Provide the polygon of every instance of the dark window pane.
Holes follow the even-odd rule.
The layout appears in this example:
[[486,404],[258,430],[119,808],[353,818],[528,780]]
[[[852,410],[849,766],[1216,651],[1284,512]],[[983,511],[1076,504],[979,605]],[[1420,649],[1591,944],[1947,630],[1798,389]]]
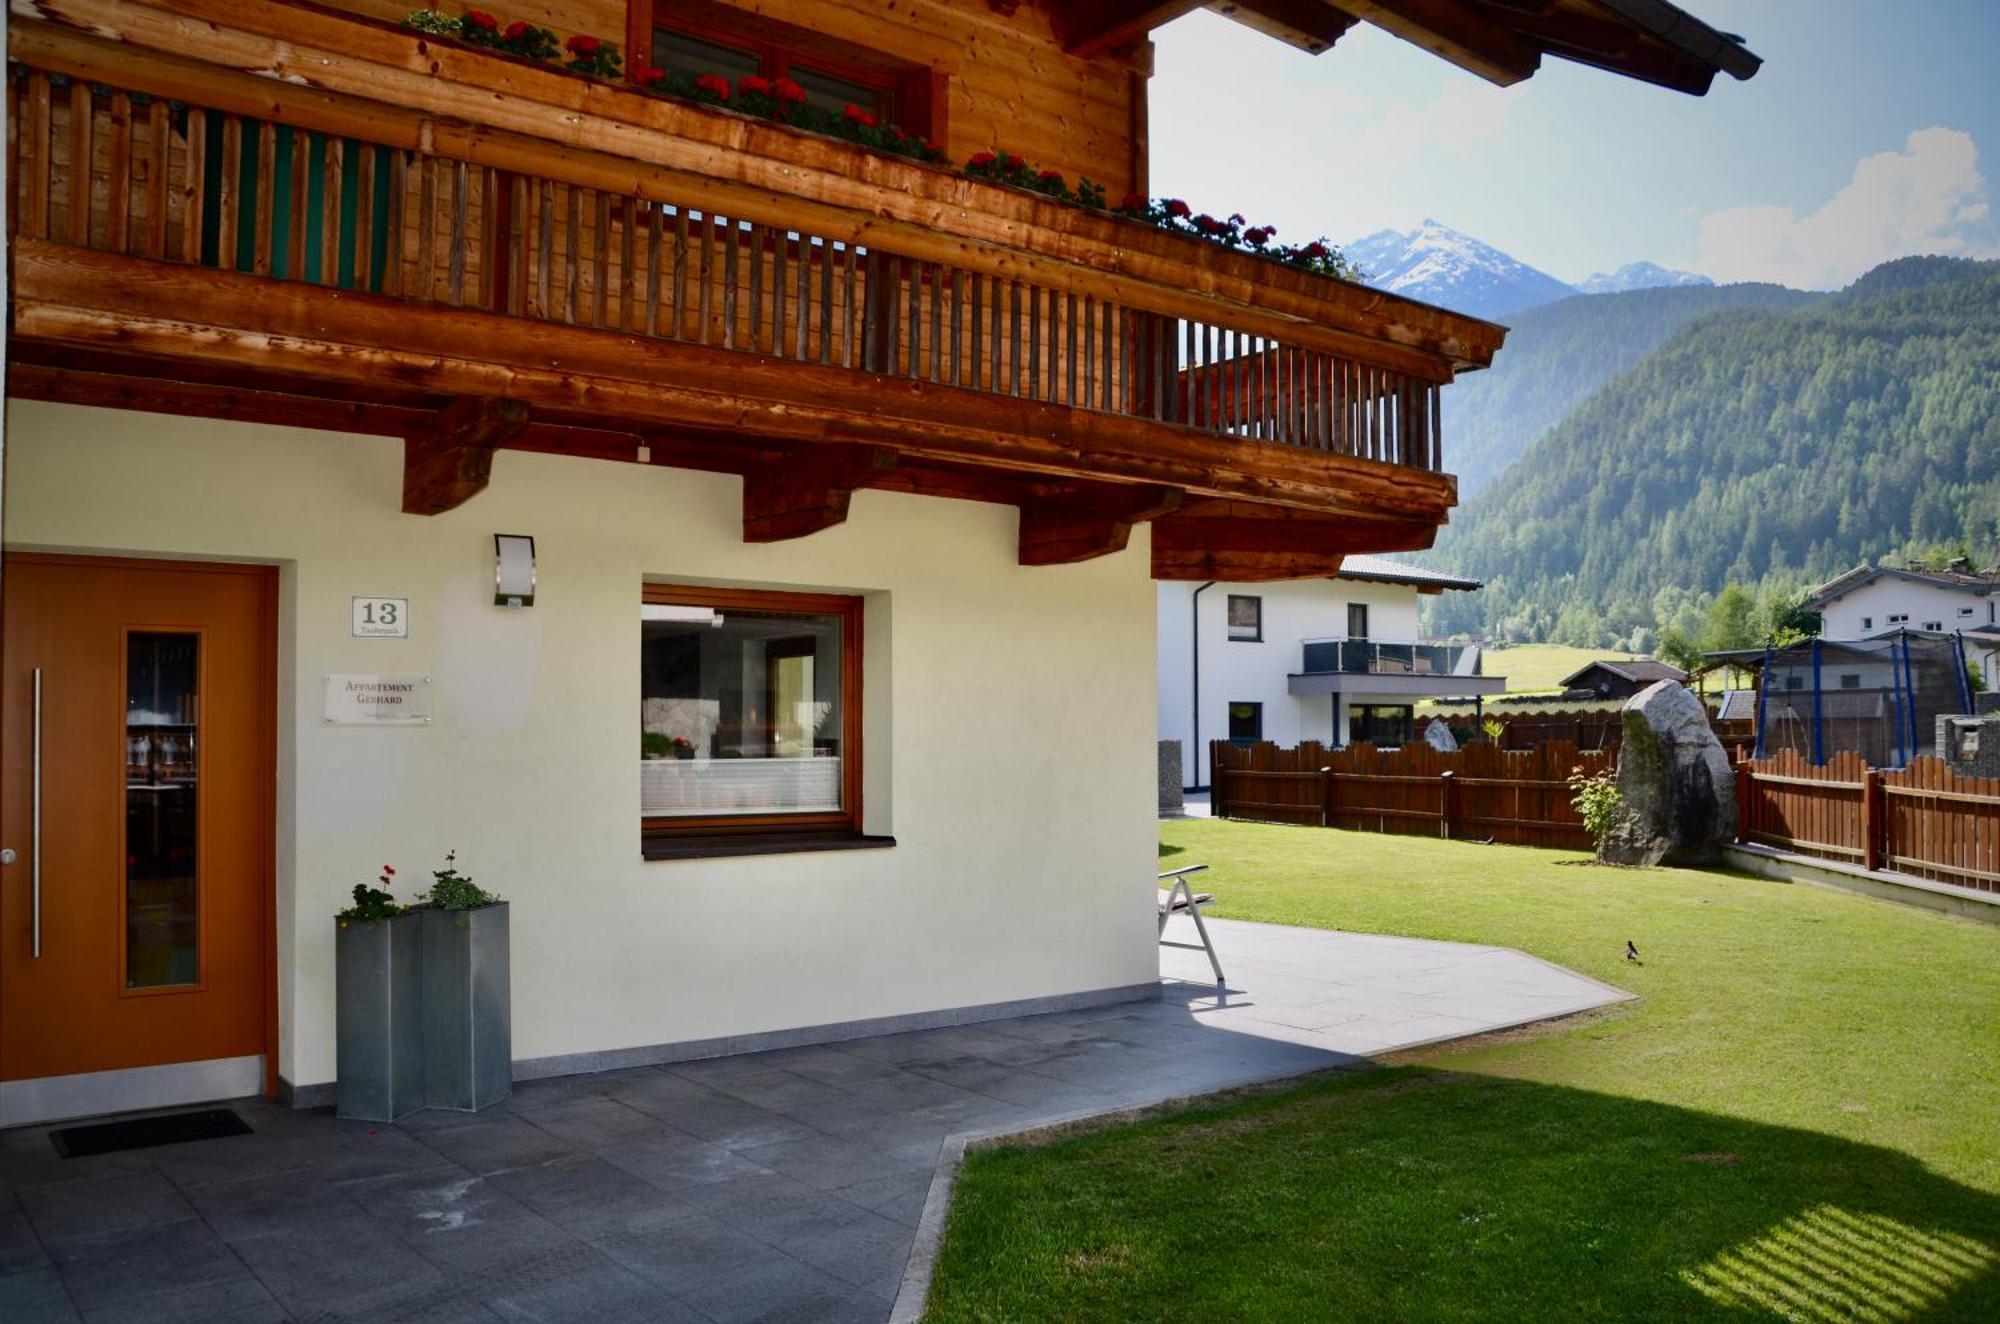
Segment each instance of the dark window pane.
[[1229,738],[1234,741],[1255,741],[1262,739],[1261,717],[1262,703],[1233,702],[1228,705]]
[[807,104],[833,114],[840,114],[849,103],[874,112],[886,121],[893,122],[896,116],[893,100],[877,89],[867,85],[846,80],[794,62],[787,65],[787,74],[805,91]]
[[1367,604],[1349,604],[1347,611],[1348,615],[1347,637],[1351,639],[1367,639],[1369,635],[1369,610]]
[[734,85],[740,77],[761,73],[760,59],[755,53],[677,33],[667,29],[654,29],[652,64],[664,71],[681,73],[692,79],[705,74],[719,74]]
[[190,633],[134,632],[127,636],[126,699],[125,983],[130,989],[198,983],[198,718],[199,636]]
[[1232,640],[1243,641],[1261,641],[1261,598],[1256,596],[1230,595],[1227,600],[1228,637]]
[[641,751],[642,813],[656,817],[837,811],[842,809],[842,620],[839,615],[729,609],[650,603],[642,607],[642,684]]

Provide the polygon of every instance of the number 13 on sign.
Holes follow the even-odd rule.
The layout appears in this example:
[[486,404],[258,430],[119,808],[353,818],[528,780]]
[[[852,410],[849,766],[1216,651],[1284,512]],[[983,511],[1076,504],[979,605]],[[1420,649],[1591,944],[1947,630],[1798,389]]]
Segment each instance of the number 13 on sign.
[[408,616],[409,600],[401,597],[352,597],[351,635],[361,638],[407,638],[409,633]]

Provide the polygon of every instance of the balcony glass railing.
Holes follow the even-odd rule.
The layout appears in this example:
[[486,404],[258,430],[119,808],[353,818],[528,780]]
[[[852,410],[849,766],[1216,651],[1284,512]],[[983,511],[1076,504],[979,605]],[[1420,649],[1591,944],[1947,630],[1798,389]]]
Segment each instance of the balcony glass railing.
[[1481,648],[1477,644],[1437,642],[1395,642],[1366,639],[1304,640],[1302,670],[1306,673],[1331,673],[1387,675],[1478,676],[1482,674]]

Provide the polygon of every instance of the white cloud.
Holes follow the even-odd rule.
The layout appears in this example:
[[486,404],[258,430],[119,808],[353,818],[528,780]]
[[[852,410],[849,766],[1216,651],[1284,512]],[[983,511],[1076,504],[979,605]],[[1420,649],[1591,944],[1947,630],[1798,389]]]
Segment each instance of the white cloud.
[[2000,252],[1990,228],[1986,183],[1979,171],[1977,147],[1970,133],[1934,126],[1911,133],[1903,149],[1865,157],[1857,163],[1851,181],[1817,210],[1801,217],[1785,206],[1749,206],[1710,212],[1700,220],[1698,269],[1721,282],[1759,280],[1817,289],[1840,287],[1881,262],[1914,254],[1990,256]]

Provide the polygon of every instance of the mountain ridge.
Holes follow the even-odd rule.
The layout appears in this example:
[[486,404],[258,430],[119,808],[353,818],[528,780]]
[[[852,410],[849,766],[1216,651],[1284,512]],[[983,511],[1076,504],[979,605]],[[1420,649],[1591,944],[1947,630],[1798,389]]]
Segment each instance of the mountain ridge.
[[1631,262],[1611,273],[1596,273],[1579,284],[1570,284],[1469,234],[1429,218],[1408,231],[1383,229],[1355,240],[1342,250],[1365,274],[1365,284],[1469,315],[1495,320],[1581,293],[1619,292],[1653,287],[1713,284],[1704,276],[1670,270],[1648,261]]

